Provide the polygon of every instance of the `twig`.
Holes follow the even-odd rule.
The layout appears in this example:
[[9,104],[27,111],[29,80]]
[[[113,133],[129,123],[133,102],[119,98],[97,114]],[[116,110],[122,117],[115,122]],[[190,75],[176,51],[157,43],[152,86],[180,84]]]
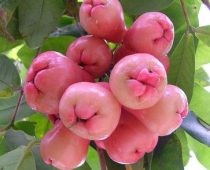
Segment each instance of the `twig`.
[[[24,82],[23,85],[20,89],[19,94],[19,95],[15,109],[14,113],[13,114],[10,122],[6,127],[2,128],[0,128],[0,133],[4,132],[3,133],[9,129],[14,126],[15,120],[19,110],[22,100],[24,92],[23,88],[24,86]],[[41,53],[41,47],[37,49],[37,52],[35,57],[34,58],[39,54]]]
[[13,126],[17,115],[20,107],[23,96],[23,88],[21,88],[18,99],[15,109],[15,110],[12,116],[11,122],[5,127],[1,129],[0,128],[0,132],[3,132],[7,130]]
[[190,20],[188,15],[184,0],[180,0],[181,4],[185,19],[187,26],[187,30],[188,32],[192,32]]
[[97,147],[97,151],[99,156],[101,168],[101,170],[107,170],[106,161],[105,159],[103,150],[101,148]]
[[133,170],[131,165],[130,164],[126,164],[128,165],[125,165],[126,170]]

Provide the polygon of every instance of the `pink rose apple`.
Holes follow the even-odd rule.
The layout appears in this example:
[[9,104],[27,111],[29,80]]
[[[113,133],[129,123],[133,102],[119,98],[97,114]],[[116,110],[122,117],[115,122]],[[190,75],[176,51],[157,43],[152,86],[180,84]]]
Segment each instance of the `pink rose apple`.
[[79,65],[86,71],[96,78],[98,78],[104,75],[109,69],[111,64],[112,58],[112,53],[109,47],[103,39],[100,39],[90,35],[86,36],[84,36],[79,38],[71,44],[68,48],[66,56],[73,60],[75,62]]
[[29,69],[26,79],[24,90],[27,102],[30,107],[35,110],[41,112],[48,114],[58,114],[58,104],[62,95],[67,87],[72,84],[77,82],[84,81],[93,81],[93,78],[86,71],[82,70],[72,61],[66,57],[59,53],[53,51],[49,51],[41,54],[36,57]]
[[120,105],[110,91],[101,85],[95,83],[81,82],[80,83],[76,83],[70,86],[65,92],[60,101],[59,107],[59,111],[60,117],[65,126],[81,137],[92,140],[101,139],[107,138],[114,130],[119,122],[121,111],[121,107]]
[[153,106],[149,108],[141,110],[129,110],[129,113],[130,112],[136,116],[146,127],[152,131],[157,133],[159,136],[163,136],[168,135],[175,131],[181,124],[183,119],[188,113],[188,103],[187,98],[184,92],[179,88],[173,85],[167,85],[167,86],[161,99]]
[[106,150],[110,158],[116,162],[117,162],[121,164],[131,164],[136,163],[139,159],[143,157],[146,152],[151,152],[155,147],[157,143],[158,139],[158,138],[157,134],[153,133],[148,129],[135,117],[131,114],[124,110],[122,110],[121,118],[119,123],[117,127],[108,139],[96,141],[96,144],[100,147]]
[[132,109],[141,109],[145,108],[150,107],[156,103],[157,103],[163,94],[165,88],[167,83],[167,79],[165,70],[163,66],[156,58],[149,54],[143,53],[138,53],[131,55],[127,56],[120,60],[114,67],[111,73],[110,78],[110,86],[113,93],[120,103],[125,106]]
[[79,12],[80,18],[80,22],[83,27],[88,33],[100,38],[103,38],[109,41],[116,42],[122,42],[126,29],[125,22],[124,24],[124,19],[122,7],[119,1],[120,0],[84,0],[80,8],[80,14]]
[[55,125],[44,137],[41,141],[40,148],[40,150],[41,156],[45,163],[50,164],[55,167],[62,170],[68,170],[76,168],[83,164],[85,161],[88,150],[89,142],[89,140],[84,139],[76,135],[64,126],[61,121],[57,121]]
[[159,12],[147,12],[137,18],[137,19],[126,33],[124,40],[125,45],[133,50],[137,52],[144,53],[149,53],[155,56],[159,56],[166,55],[170,50],[172,46],[174,38],[174,28],[173,24],[169,18],[164,14]]

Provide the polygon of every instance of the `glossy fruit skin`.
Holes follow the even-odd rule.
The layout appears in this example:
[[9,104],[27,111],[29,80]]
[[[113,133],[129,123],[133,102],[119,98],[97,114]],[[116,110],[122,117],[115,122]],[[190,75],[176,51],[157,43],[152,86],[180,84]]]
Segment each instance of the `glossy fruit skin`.
[[[124,45],[123,45],[118,48],[116,50],[113,56],[113,61],[114,61],[113,63],[115,64],[120,60],[125,57],[125,56],[130,55],[137,53],[139,53],[130,49]],[[170,66],[170,61],[168,56],[166,55],[162,55],[164,56],[153,56],[156,58],[162,63],[165,68],[165,69],[168,74]]]
[[122,59],[116,64],[111,72],[110,79],[110,86],[113,93],[118,100],[122,105],[132,109],[141,109],[145,108],[150,107],[156,103],[161,97],[163,93],[167,83],[167,79],[165,70],[163,66],[156,58],[149,54],[143,53],[139,53],[127,56]]
[[76,135],[64,126],[61,121],[56,121],[54,128],[47,132],[47,133],[41,141],[40,148],[40,153],[42,158],[46,164],[50,164],[59,169],[64,170],[68,170],[76,168],[82,165],[86,159],[87,151],[88,153],[89,140],[84,139]]
[[125,45],[131,49],[137,52],[144,53],[149,53],[155,56],[159,56],[166,55],[170,50],[172,46],[174,38],[174,28],[173,24],[169,18],[164,14],[159,12],[147,12],[137,18],[137,19],[129,29],[126,33],[124,40]]
[[48,51],[38,55],[33,62],[28,71],[24,88],[25,97],[28,104],[31,108],[37,111],[42,112],[46,114],[58,114],[58,104],[63,93],[68,86],[74,83],[81,81],[92,81],[94,80],[91,75],[89,75],[86,71],[82,70],[72,61],[66,57],[61,54],[54,51]]
[[61,119],[65,126],[81,137],[92,140],[97,140],[106,138],[113,132],[117,125],[119,121],[121,112],[121,106],[109,90],[105,88],[101,85],[95,83],[81,82],[80,83],[76,83],[70,86],[65,92],[62,97],[60,101],[59,108],[59,114]]
[[79,17],[80,15],[80,22],[82,26],[88,33],[100,38],[106,39],[106,40],[114,42],[122,42],[126,29],[122,7],[119,1],[120,0],[84,0],[80,8]]
[[153,106],[149,108],[140,110],[134,110],[128,109],[130,113],[134,114],[145,126],[153,132],[155,132],[160,136],[165,136],[170,134],[176,130],[181,124],[183,120],[183,118],[187,116],[188,112],[188,103],[187,98],[185,94],[181,89],[176,86],[172,85],[167,85],[163,95],[159,101]]
[[86,71],[93,76],[93,77],[98,78],[104,75],[109,69],[111,64],[112,58],[112,53],[109,47],[103,39],[97,38],[91,35],[86,35],[88,36],[83,36],[79,38],[70,45],[67,50],[66,56],[68,57],[83,68]]
[[158,138],[157,134],[153,133],[142,124],[138,119],[128,112],[124,110],[122,110],[121,117],[120,121],[116,129],[111,135],[111,136],[104,140],[96,141],[97,146],[106,150],[109,156],[112,160],[121,164],[131,164],[135,163],[140,159],[143,157],[146,152],[151,152],[155,147],[157,143],[158,139]]

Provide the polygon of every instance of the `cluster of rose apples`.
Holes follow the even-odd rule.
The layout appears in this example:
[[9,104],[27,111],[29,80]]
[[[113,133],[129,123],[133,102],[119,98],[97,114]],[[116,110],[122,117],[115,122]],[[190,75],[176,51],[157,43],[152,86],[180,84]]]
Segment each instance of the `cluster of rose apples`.
[[[188,112],[188,104],[186,96],[182,90],[176,86],[167,84],[167,71],[169,67],[169,60],[167,55],[172,45],[174,37],[174,31],[173,24],[167,16],[159,12],[148,12],[138,17],[131,27],[127,30],[124,20],[122,7],[118,0],[84,0],[80,8],[80,22],[83,27],[90,35],[81,37],[74,41],[68,48],[66,56],[54,51],[49,51],[39,54],[34,60],[28,72],[24,89],[27,102],[34,110],[45,113],[55,126],[45,135],[41,142],[40,150],[42,158],[45,162],[63,170],[68,170],[73,169],[81,165],[85,161],[90,140],[93,140],[99,148],[105,149],[111,159],[119,163],[126,164],[131,164],[136,162],[143,157],[145,153],[151,152],[155,147],[158,140],[158,136],[163,136],[168,135],[177,129]],[[113,53],[107,44],[108,41],[118,43],[119,47]],[[109,82],[101,82],[105,74],[110,74],[109,78]]]

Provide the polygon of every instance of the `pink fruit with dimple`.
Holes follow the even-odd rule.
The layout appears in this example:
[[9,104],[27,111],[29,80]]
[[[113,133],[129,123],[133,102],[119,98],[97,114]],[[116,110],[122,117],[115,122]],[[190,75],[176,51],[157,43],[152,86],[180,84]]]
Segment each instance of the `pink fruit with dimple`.
[[131,49],[137,52],[144,53],[149,53],[155,56],[159,56],[166,55],[170,50],[172,46],[174,38],[174,29],[173,24],[169,18],[164,14],[159,12],[149,12],[145,13],[139,17],[137,19],[133,24],[128,30],[126,33],[124,40],[125,45]]
[[53,166],[62,170],[68,170],[76,168],[80,166],[85,162],[87,153],[88,152],[89,140],[84,139],[76,135],[64,126],[61,121],[57,121],[52,129],[48,132],[47,133],[41,141],[40,148],[40,153],[45,163],[53,165]]
[[135,115],[146,127],[152,131],[157,133],[159,136],[163,136],[171,134],[174,131],[180,126],[182,122],[184,117],[188,114],[188,103],[187,98],[184,92],[179,88],[173,85],[167,85],[163,95],[159,101],[153,106],[149,108],[141,110],[133,110],[129,109],[129,112]]
[[[124,45],[123,45],[118,48],[116,50],[113,57],[114,63],[115,64],[120,60],[126,56],[129,55],[131,55],[139,52],[136,52],[130,49]],[[170,64],[169,57],[166,55],[162,56],[153,56],[156,58],[162,63],[165,68],[166,72],[170,71],[169,70]]]
[[95,37],[90,35],[86,36],[84,36],[79,38],[71,44],[68,48],[66,55],[68,57],[83,68],[86,71],[96,78],[103,76],[109,69],[111,64],[112,58],[112,53],[109,47],[104,40]]
[[80,69],[81,68],[68,58],[59,53],[53,51],[49,51],[38,55],[33,62],[28,71],[24,88],[27,103],[34,110],[48,114],[58,114],[58,105],[61,97],[66,88],[70,85],[77,82],[84,81],[93,81],[92,76],[85,71]]
[[102,139],[106,138],[113,132],[117,125],[119,121],[121,112],[121,106],[109,90],[105,88],[101,85],[95,83],[82,82],[76,83],[70,86],[65,92],[62,97],[60,101],[59,108],[59,114],[61,119],[65,126],[78,135],[84,138],[94,140]]
[[119,1],[120,0],[84,0],[80,8],[80,13],[79,11],[80,18],[80,22],[83,27],[88,33],[100,38],[103,38],[109,41],[116,42],[122,42],[126,29],[123,13],[122,7]]
[[157,134],[153,133],[148,129],[135,117],[131,114],[124,110],[122,110],[120,121],[117,127],[113,133],[107,139],[103,140],[96,141],[97,146],[106,150],[110,158],[116,162],[123,164],[131,164],[136,163],[139,159],[143,157],[146,152],[151,152],[155,147],[157,143],[158,139],[158,138]]
[[136,109],[141,109],[145,108],[150,107],[156,103],[157,103],[163,94],[165,88],[167,83],[166,71],[165,71],[164,67],[156,58],[149,54],[143,53],[139,53],[127,56],[120,60],[114,67],[111,73],[110,78],[110,86],[113,93],[120,103],[125,106],[129,108]]

